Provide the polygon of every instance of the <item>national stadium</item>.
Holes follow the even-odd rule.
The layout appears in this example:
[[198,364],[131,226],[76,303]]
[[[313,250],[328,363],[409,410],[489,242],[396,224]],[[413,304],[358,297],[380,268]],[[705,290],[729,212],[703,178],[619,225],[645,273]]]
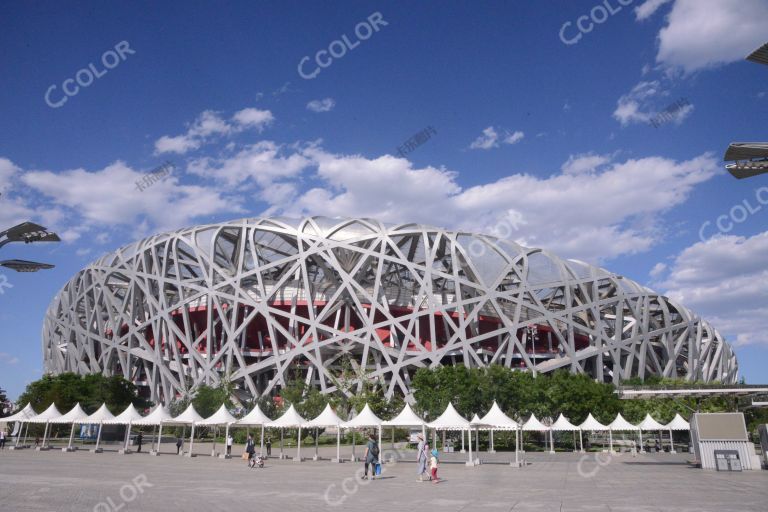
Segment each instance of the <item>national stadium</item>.
[[655,376],[729,384],[737,382],[738,366],[733,349],[711,325],[683,306],[622,276],[579,261],[562,259],[542,249],[527,248],[496,237],[413,224],[388,224],[370,219],[308,218],[251,218],[187,228],[150,237],[118,249],[79,271],[55,296],[45,316],[42,337],[45,371],[52,373],[70,372],[121,375],[135,383],[144,397],[166,404],[201,384],[215,385],[227,378],[243,398],[277,394],[291,380],[300,379],[324,392],[339,391],[342,366],[354,368],[353,389],[365,379],[382,385],[388,397],[398,392],[408,396],[411,376],[418,368],[460,364],[475,368],[496,364],[540,374],[565,369],[617,384],[629,378]]

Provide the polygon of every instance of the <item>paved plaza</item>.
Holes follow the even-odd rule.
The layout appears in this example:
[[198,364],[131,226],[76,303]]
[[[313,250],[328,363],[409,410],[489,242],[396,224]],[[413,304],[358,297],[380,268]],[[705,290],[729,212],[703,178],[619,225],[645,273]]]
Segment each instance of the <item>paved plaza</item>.
[[[527,453],[527,466],[515,469],[501,462],[515,456],[508,453],[480,454],[490,462],[470,469],[459,462],[461,454],[447,454],[439,472],[444,481],[437,485],[416,482],[412,452],[399,452],[409,460],[386,465],[381,479],[372,482],[356,479],[355,474],[363,465],[355,463],[334,464],[327,461],[268,460],[265,468],[249,470],[239,458],[225,460],[202,455],[192,458],[166,454],[156,457],[143,454],[120,455],[111,450],[98,455],[83,451],[75,452],[0,451],[0,511],[148,511],[279,510],[284,512],[305,510],[374,511],[546,510],[699,511],[765,511],[768,503],[768,471],[721,473],[700,470],[685,464],[689,454],[665,454],[623,455],[559,453],[555,454]],[[331,456],[335,449],[321,448],[321,456]],[[312,456],[315,448],[308,446],[305,455]],[[199,454],[211,447],[201,444]],[[234,453],[239,456],[241,448],[235,447]]]

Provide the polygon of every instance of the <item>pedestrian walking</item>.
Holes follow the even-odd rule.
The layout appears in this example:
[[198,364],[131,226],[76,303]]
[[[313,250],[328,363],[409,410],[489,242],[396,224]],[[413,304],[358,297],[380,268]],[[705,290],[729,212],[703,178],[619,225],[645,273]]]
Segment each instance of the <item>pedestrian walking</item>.
[[433,483],[435,484],[439,482],[439,479],[437,475],[438,466],[439,462],[438,455],[438,451],[436,448],[431,451],[430,465],[431,477]]
[[376,471],[376,466],[378,463],[379,447],[372,433],[368,435],[368,441],[364,456],[364,475],[361,479],[368,479],[369,464],[371,468],[371,480],[375,479]]
[[270,457],[271,455],[271,445],[272,445],[271,441],[271,437],[267,436],[265,443],[267,457]]
[[233,443],[233,437],[231,433],[230,433],[227,438],[226,443],[226,453],[231,456],[232,447]]
[[250,433],[247,438],[245,450],[248,455],[248,467],[252,469],[255,465],[254,455],[255,453],[255,446],[253,437]]
[[183,440],[181,436],[177,437],[176,445],[177,451],[177,455],[180,454],[181,449],[183,445]]
[[419,440],[417,448],[417,469],[418,481],[424,481],[424,475],[427,471],[429,449],[428,443],[424,440],[424,436],[418,433],[417,438]]
[[6,433],[4,429],[0,429],[0,449],[4,449],[6,441]]
[[143,434],[141,430],[140,430],[138,434],[136,439],[137,449],[137,453],[140,453],[141,451],[143,440]]

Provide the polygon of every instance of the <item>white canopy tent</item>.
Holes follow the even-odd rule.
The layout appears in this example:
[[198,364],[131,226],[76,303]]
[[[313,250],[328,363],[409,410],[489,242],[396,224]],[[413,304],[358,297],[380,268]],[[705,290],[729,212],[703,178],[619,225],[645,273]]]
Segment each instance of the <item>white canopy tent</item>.
[[[217,426],[225,425],[226,429],[225,434],[225,448],[226,446],[226,439],[228,438],[230,425],[237,422],[237,419],[226,409],[225,404],[222,404],[218,410],[214,414],[207,418],[197,422],[198,426]],[[215,444],[215,434],[214,438],[211,456],[216,457]],[[230,458],[229,454],[226,454],[226,448],[223,458]]]
[[269,417],[265,415],[257,404],[252,411],[236,422],[236,426],[261,426],[260,454],[264,452],[264,426],[272,421]]
[[[426,438],[426,433],[425,431],[427,422],[417,415],[412,409],[410,405],[406,403],[402,411],[395,416],[392,420],[386,420],[382,422],[382,427],[392,427],[393,437],[395,427],[406,427],[404,428],[420,427],[422,431],[422,436]],[[464,436],[462,431],[462,449],[463,451]]]
[[90,450],[94,453],[99,453],[103,450],[100,449],[100,441],[102,432],[102,428],[104,423],[115,418],[113,414],[108,409],[104,402],[101,407],[96,411],[83,420],[83,424],[98,424],[99,426],[96,445],[94,449]]
[[[579,427],[573,424],[561,413],[555,422],[550,426],[551,432],[568,431],[574,432],[581,431]],[[581,446],[579,450],[583,452],[583,446]],[[581,442],[581,435],[580,440]]]
[[495,401],[494,401],[490,409],[480,420],[481,423],[487,425],[491,428],[490,447],[489,451],[495,451],[493,444],[494,443],[493,434],[493,429],[504,430],[515,430],[515,465],[519,465],[518,452],[519,430],[519,424],[514,420],[509,417],[503,412]]
[[437,419],[432,422],[427,424],[428,427],[437,430],[452,430],[467,431],[469,442],[468,460],[466,465],[471,466],[475,465],[472,455],[471,430],[470,422],[468,421],[457,412],[451,403],[449,403],[445,410]]
[[170,410],[162,405],[158,405],[152,412],[141,418],[134,420],[132,424],[136,425],[160,427],[160,431],[157,437],[157,450],[150,450],[150,455],[157,455],[160,451],[160,441],[163,437],[163,423],[173,419],[173,417]]
[[48,450],[49,448],[46,444],[49,425],[51,421],[62,416],[62,415],[54,403],[50,403],[52,404],[44,411],[28,420],[29,423],[44,423],[45,425],[44,434],[41,446],[36,449],[40,450]]
[[[474,428],[475,432],[475,449],[476,459],[474,459],[474,463],[478,465],[481,463],[479,456],[480,451],[479,446],[479,430],[490,430],[490,426],[482,422],[478,415],[475,413],[470,421],[470,429]],[[472,442],[472,437],[470,432],[469,440],[470,446]]]
[[674,448],[673,431],[678,430],[683,430],[690,431],[690,424],[677,413],[676,414],[672,421],[665,425],[665,428],[669,430],[670,440],[670,453],[676,453]]
[[301,433],[302,425],[308,421],[298,414],[293,405],[290,405],[289,409],[282,415],[273,421],[266,424],[267,427],[281,429],[281,437],[280,458],[283,459],[283,429],[288,428],[298,428],[298,434],[297,455],[293,460],[301,463]]
[[594,418],[590,412],[588,416],[579,426],[580,445],[582,446],[582,452],[583,450],[583,446],[582,431],[610,431],[610,429],[605,425],[601,423]]
[[660,423],[653,418],[650,414],[646,414],[645,418],[638,424],[640,439],[640,452],[643,453],[645,452],[643,443],[642,434],[642,430],[649,431],[658,431],[659,435],[665,427]]
[[630,423],[618,412],[616,419],[608,425],[609,430],[610,448],[610,452],[613,452],[613,442],[612,433],[615,431],[632,431],[634,432],[639,431],[639,427]]
[[105,421],[106,424],[126,425],[126,430],[124,446],[122,453],[130,453],[128,446],[130,434],[131,426],[133,422],[142,419],[143,417],[135,408],[133,404],[129,404],[123,412],[118,415],[113,419]]
[[[381,453],[382,425],[383,421],[374,414],[367,403],[366,403],[362,410],[355,417],[348,421],[343,423],[343,427],[348,429],[365,428],[378,428],[379,459],[378,462],[381,463]],[[353,445],[353,450],[352,459],[355,460],[354,447],[354,443]]]
[[322,428],[336,428],[337,434],[337,457],[331,461],[337,463],[341,462],[340,453],[340,434],[344,422],[333,410],[328,403],[322,413],[315,418],[305,423],[305,428],[316,428],[315,439],[315,454],[312,460],[318,460],[318,438],[317,429]]
[[552,445],[551,430],[549,426],[545,425],[540,421],[536,418],[534,414],[531,414],[530,418],[522,425],[522,431],[534,431],[545,432],[545,438],[546,440],[547,435],[546,433],[549,433],[550,443],[550,453],[555,453]]
[[21,437],[21,431],[25,423],[28,425],[29,420],[37,416],[37,414],[32,407],[29,402],[22,410],[8,417],[3,418],[2,421],[8,423],[19,422],[19,427],[17,432],[16,441],[14,448],[19,448],[19,441]]
[[78,401],[72,409],[65,414],[51,421],[52,423],[61,424],[72,424],[68,446],[62,449],[63,452],[69,452],[74,451],[72,447],[75,424],[83,424],[88,417],[88,414],[83,410]]
[[[160,431],[162,431],[162,424],[175,425],[191,425],[190,445],[187,457],[194,457],[193,448],[194,440],[195,424],[203,419],[195,409],[191,402],[188,407],[182,413],[175,417],[161,422],[160,425]],[[159,450],[159,443],[158,445],[158,452]]]

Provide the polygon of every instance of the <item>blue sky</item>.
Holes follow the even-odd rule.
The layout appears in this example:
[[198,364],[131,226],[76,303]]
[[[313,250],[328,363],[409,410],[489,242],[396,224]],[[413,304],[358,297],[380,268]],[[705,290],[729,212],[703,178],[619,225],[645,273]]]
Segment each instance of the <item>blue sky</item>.
[[[415,221],[452,228],[480,230],[598,264],[676,298],[714,323],[737,347],[742,374],[749,383],[767,383],[768,345],[768,180],[735,180],[725,172],[721,157],[730,141],[767,140],[763,119],[768,111],[768,68],[744,60],[744,56],[768,40],[766,0],[587,0],[547,2],[341,2],[317,5],[303,2],[85,3],[14,3],[0,7],[0,227],[31,219],[59,232],[65,243],[3,247],[2,259],[21,258],[55,263],[56,269],[31,275],[2,270],[8,281],[0,296],[0,384],[13,398],[42,373],[40,325],[51,298],[75,272],[103,253],[158,231],[201,223],[268,214],[373,216],[387,221]],[[176,166],[170,176],[140,192],[134,182],[167,160]],[[397,152],[413,135],[430,128],[431,138],[402,157]],[[746,200],[752,213],[738,221]],[[654,116],[669,108],[664,122]]]

